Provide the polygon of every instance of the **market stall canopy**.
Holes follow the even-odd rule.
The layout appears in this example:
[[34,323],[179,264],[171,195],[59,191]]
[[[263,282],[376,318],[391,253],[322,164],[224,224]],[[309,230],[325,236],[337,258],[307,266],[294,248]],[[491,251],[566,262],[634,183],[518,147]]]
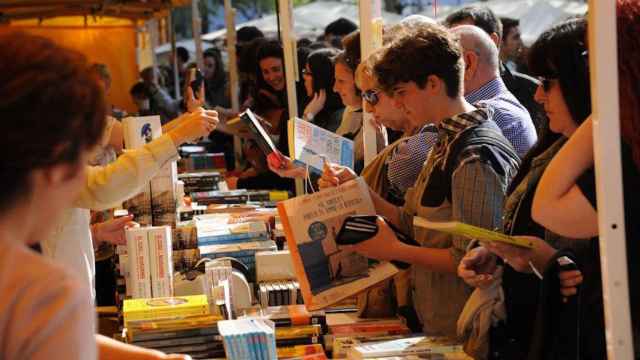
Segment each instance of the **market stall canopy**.
[[[346,18],[356,23],[359,23],[359,15],[357,3],[348,3],[336,1],[317,1],[304,5],[298,6],[293,9],[294,32],[299,36],[304,36],[319,35],[323,33],[325,26],[341,17]],[[255,26],[268,36],[277,34],[277,19],[275,14],[271,14],[255,20],[250,21],[237,25],[236,28],[247,26]],[[226,28],[203,35],[202,39],[208,41],[214,41],[223,38],[226,34]],[[403,16],[383,11],[382,14],[385,24],[393,24],[399,22]]]
[[[472,5],[488,6],[498,17],[508,17],[520,20],[520,29],[523,42],[527,45],[531,45],[538,37],[543,32],[548,29],[553,25],[571,17],[582,16],[586,14],[588,8],[587,4],[581,1],[563,0],[491,0],[487,1],[479,1],[465,4],[465,6]],[[442,20],[450,13],[461,7],[459,6],[442,6],[438,8],[438,20]],[[422,14],[428,16],[433,16],[433,10],[429,9]]]
[[158,16],[165,16],[170,8],[189,4],[191,0],[2,0],[0,4],[0,23],[26,19],[43,19],[64,16],[83,16],[100,17],[105,16],[132,19],[146,19]]

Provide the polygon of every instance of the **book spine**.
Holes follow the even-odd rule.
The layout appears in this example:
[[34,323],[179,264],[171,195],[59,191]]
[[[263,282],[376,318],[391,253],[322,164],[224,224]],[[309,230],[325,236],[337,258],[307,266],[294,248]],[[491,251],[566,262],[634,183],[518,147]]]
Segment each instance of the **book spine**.
[[152,297],[168,297],[173,296],[173,269],[171,237],[171,228],[166,226],[160,227],[150,228],[148,237],[149,241],[151,271],[152,293]]
[[258,232],[252,232],[233,234],[222,235],[208,236],[205,235],[198,238],[198,244],[199,246],[223,244],[239,242],[243,242],[242,240],[248,240],[244,242],[256,241],[264,241],[269,240],[267,231],[260,231]]
[[151,286],[150,269],[148,239],[147,230],[142,227],[137,229],[130,229],[126,231],[127,243],[127,251],[129,260],[130,284],[127,285],[131,287],[131,294],[132,298],[148,298],[152,297]]
[[131,336],[133,343],[142,346],[148,341],[158,341],[170,339],[198,337],[206,335],[217,336],[218,332],[217,328],[215,327],[189,329],[176,331],[172,331],[142,332],[133,332]]

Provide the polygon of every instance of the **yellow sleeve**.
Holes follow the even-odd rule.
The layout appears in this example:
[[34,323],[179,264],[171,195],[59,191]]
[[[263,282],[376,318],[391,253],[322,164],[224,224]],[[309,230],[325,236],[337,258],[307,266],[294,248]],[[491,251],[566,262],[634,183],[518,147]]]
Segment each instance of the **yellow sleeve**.
[[164,135],[141,148],[127,151],[114,162],[104,167],[87,167],[87,183],[75,203],[75,207],[97,210],[108,209],[138,193],[145,184],[149,182],[164,164],[178,159],[178,154],[174,143],[168,135]]

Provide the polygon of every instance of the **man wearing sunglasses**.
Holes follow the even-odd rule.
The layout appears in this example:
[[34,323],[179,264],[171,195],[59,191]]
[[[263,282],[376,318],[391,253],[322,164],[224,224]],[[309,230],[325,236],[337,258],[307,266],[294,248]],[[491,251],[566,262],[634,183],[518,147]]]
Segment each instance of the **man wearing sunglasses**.
[[385,198],[389,202],[399,206],[403,205],[405,193],[415,182],[420,172],[429,151],[437,139],[437,133],[433,125],[429,125],[424,121],[415,122],[406,117],[403,112],[396,107],[392,98],[379,89],[372,72],[373,62],[376,56],[372,56],[358,66],[356,73],[356,84],[362,91],[361,95],[364,102],[363,111],[371,113],[376,124],[402,133],[402,137],[381,151],[372,162],[365,167],[361,175],[374,191]]

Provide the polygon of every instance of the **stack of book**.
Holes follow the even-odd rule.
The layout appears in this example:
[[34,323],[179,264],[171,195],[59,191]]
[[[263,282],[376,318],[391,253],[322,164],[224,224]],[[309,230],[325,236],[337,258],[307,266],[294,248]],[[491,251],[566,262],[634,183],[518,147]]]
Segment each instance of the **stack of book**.
[[232,360],[248,360],[271,359],[277,359],[275,340],[275,332],[273,327],[273,323],[267,320],[247,318],[249,319],[230,320],[220,321],[218,324],[218,329],[223,339],[227,359]]
[[220,173],[216,172],[198,172],[196,173],[182,173],[177,176],[179,180],[183,181],[184,185],[184,190],[185,194],[189,194],[196,192],[216,191],[220,190],[220,183],[225,181]]
[[195,216],[194,221],[196,228],[197,242],[200,256],[210,258],[232,257],[235,258],[247,266],[252,276],[251,280],[255,279],[255,256],[257,252],[277,250],[275,243],[270,239],[271,237],[267,223],[261,220],[255,221],[249,220],[245,222],[240,222],[235,218],[227,214],[207,214],[209,215]]
[[221,337],[216,326],[221,317],[210,315],[206,295],[169,298],[125,300],[123,312],[125,324],[124,337],[128,343],[169,353],[189,354],[195,359],[221,357],[225,355]]
[[325,342],[327,346],[327,350],[332,353],[332,358],[338,359],[347,357],[351,348],[362,343],[376,341],[380,341],[398,339],[406,337],[410,334],[410,329],[398,318],[372,319],[362,319],[358,318],[357,313],[336,313],[327,315],[328,333],[325,337]]
[[198,250],[196,226],[192,222],[185,222],[178,225],[173,231],[173,239],[172,243],[173,253],[173,264],[175,272],[180,272],[192,269],[200,259],[200,255]]
[[[175,226],[177,220],[176,211],[176,197],[177,169],[175,161],[164,165],[149,183],[142,187],[141,192],[124,202],[123,206],[135,216],[135,221],[143,225],[165,226]],[[137,149],[163,135],[159,116],[147,116],[145,117],[128,117],[122,120],[125,149]]]
[[168,297],[173,295],[173,266],[171,229],[167,226],[160,227],[143,227],[126,229],[125,233],[127,244],[126,252],[127,264],[125,271],[125,276],[128,292],[134,298]]
[[207,153],[205,154],[191,154],[187,157],[180,160],[179,165],[181,172],[213,171],[222,172],[226,171],[226,163],[224,153]]
[[[326,314],[322,311],[316,311],[310,312],[302,305],[293,305],[289,306],[281,306],[245,309],[239,313],[242,314],[241,318],[255,318],[266,319],[273,322],[275,326],[275,331],[276,343],[278,350],[279,358],[309,355],[320,352],[324,355],[324,349],[322,348],[323,336],[326,332],[327,328],[326,323]],[[316,345],[312,348],[306,347],[309,345]]]
[[289,280],[284,280],[282,281],[269,281],[259,282],[257,298],[259,299],[260,305],[264,307],[271,306],[284,306],[288,305],[305,304],[301,294],[299,284],[297,281]]

